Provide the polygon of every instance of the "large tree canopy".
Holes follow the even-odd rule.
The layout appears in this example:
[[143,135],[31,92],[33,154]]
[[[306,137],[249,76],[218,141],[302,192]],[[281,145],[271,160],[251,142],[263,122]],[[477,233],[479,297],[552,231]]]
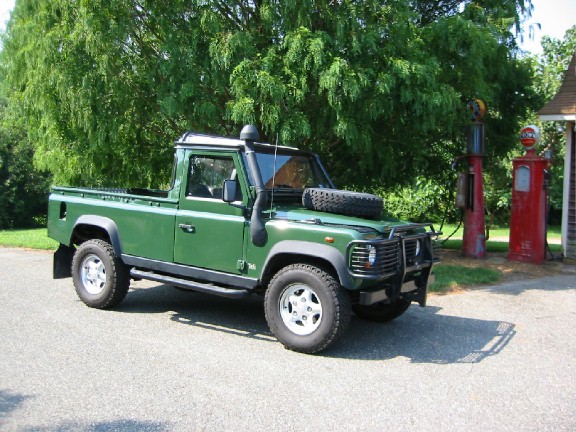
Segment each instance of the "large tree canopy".
[[338,181],[357,184],[405,182],[417,174],[438,175],[454,156],[463,152],[463,129],[466,123],[465,100],[478,97],[486,100],[490,110],[488,134],[490,151],[502,154],[514,143],[520,120],[534,104],[529,64],[517,58],[514,31],[531,6],[530,0],[170,0],[17,0],[4,40],[1,64],[12,108],[18,109],[36,149],[38,165],[50,169],[58,182],[81,184],[153,184],[161,173],[168,172],[172,141],[185,130],[236,135],[244,123],[254,123],[266,138],[322,152]]

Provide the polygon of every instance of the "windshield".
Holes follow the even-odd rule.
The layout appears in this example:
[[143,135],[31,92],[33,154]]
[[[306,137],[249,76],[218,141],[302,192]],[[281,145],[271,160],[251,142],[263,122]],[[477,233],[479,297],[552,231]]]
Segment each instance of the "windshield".
[[[257,152],[256,154],[263,182],[267,190],[293,189],[300,190],[313,187],[320,188],[332,188],[331,183],[317,161],[312,155],[304,154],[284,154],[264,153]],[[248,173],[251,184],[254,184],[251,173]]]

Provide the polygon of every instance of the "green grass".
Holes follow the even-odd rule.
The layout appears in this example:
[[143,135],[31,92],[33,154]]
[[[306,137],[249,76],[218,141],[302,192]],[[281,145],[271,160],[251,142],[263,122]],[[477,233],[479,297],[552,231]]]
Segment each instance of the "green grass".
[[[429,287],[431,291],[441,292],[451,288],[478,285],[490,284],[498,281],[501,276],[500,272],[489,268],[481,267],[471,267],[443,264],[442,263],[434,267],[434,272],[436,276],[436,282]],[[486,244],[486,249],[488,253],[507,253],[509,249],[509,245],[508,240],[510,231],[508,227],[496,227],[489,230],[490,237]],[[463,225],[457,231],[449,240],[442,242],[442,248],[453,250],[462,250],[462,245]],[[548,240],[559,240],[561,236],[561,230],[559,226],[553,226],[548,229],[547,236]],[[446,225],[442,228],[443,234],[440,240],[444,239],[456,229],[457,225]],[[556,253],[562,251],[560,244],[549,244],[550,250]]]
[[[509,238],[509,234],[510,230],[509,227],[492,227],[489,231],[490,238]],[[550,240],[560,240],[561,236],[561,226],[548,226],[547,237]],[[445,238],[449,235],[452,234],[458,225],[456,224],[445,224],[442,228],[443,236],[441,237]],[[456,232],[451,238],[455,240],[458,239],[462,240],[463,232],[463,223]],[[435,223],[434,228],[439,229],[440,225]]]
[[441,292],[447,289],[452,288],[467,286],[489,284],[496,282],[501,278],[501,272],[489,268],[479,267],[468,267],[455,265],[440,264],[434,267],[434,273],[436,276],[436,281],[430,285],[430,291],[435,292]]
[[58,242],[47,237],[47,228],[38,228],[36,229],[0,230],[0,246],[26,248],[45,250],[56,250],[58,246]]
[[[489,233],[490,237],[486,242],[486,248],[487,252],[496,252],[507,253],[508,251],[509,227],[498,227],[496,228],[492,228]],[[447,240],[442,243],[442,247],[446,249],[457,250],[462,248],[462,244],[463,226],[461,226],[456,233]],[[548,241],[559,241],[561,237],[561,226],[552,226],[548,228],[547,237]],[[458,225],[445,225],[442,229],[443,234],[440,238],[441,241],[453,233],[457,226]],[[562,252],[561,245],[549,243],[550,250],[553,252]],[[434,227],[438,229],[439,225]]]
[[[496,252],[507,253],[509,245],[507,241],[494,241],[490,240],[486,242],[486,248],[487,252]],[[457,240],[451,240],[453,239],[445,241],[442,245],[442,248],[454,250],[458,250],[462,248],[463,241],[461,239]],[[562,252],[561,245],[557,244],[549,244],[550,250],[553,252]]]

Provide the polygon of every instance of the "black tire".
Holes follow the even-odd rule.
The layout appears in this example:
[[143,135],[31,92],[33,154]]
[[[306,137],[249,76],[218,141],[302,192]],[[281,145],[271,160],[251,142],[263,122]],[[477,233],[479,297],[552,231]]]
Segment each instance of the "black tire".
[[72,263],[72,275],[77,294],[84,303],[89,307],[101,309],[111,308],[119,304],[125,297],[128,291],[130,279],[128,269],[116,255],[111,245],[103,240],[89,240],[79,246],[74,255]]
[[372,194],[355,192],[334,189],[316,188],[308,188],[303,191],[302,202],[306,209],[339,214],[377,219],[381,217],[383,209],[383,201],[381,197]]
[[286,348],[294,351],[311,354],[319,352],[329,347],[345,332],[349,325],[351,316],[351,309],[349,296],[329,273],[315,266],[303,264],[295,264],[283,268],[273,277],[265,294],[264,304],[266,319],[271,331]]
[[353,312],[359,317],[368,321],[377,322],[388,322],[402,315],[410,306],[412,302],[401,299],[399,299],[391,303],[382,303],[382,302],[371,305],[364,305],[356,304],[352,305]]

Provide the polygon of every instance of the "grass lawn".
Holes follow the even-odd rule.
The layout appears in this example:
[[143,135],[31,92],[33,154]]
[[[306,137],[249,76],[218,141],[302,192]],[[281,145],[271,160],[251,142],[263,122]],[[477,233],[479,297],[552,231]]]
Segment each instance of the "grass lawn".
[[476,267],[472,268],[458,265],[441,264],[433,267],[433,271],[437,279],[429,288],[431,292],[442,292],[448,289],[458,287],[480,285],[494,283],[500,280],[502,274],[498,271],[493,269],[481,267]]
[[58,246],[58,242],[47,237],[47,228],[38,228],[36,229],[0,230],[0,246],[13,247],[27,248],[45,250],[56,250]]
[[[509,239],[509,227],[492,227],[489,231],[490,238],[496,238],[500,239],[504,238]],[[547,238],[550,240],[560,240],[561,236],[561,226],[548,226]],[[453,233],[458,225],[456,224],[445,224],[442,229],[443,235],[444,238]],[[463,223],[456,232],[451,238],[455,240],[458,239],[462,240],[463,232]],[[438,230],[440,225],[435,223],[434,228]]]
[[[495,252],[508,253],[509,227],[498,227],[490,229],[490,237],[486,242],[486,248],[487,252]],[[547,237],[550,249],[553,252],[562,252],[561,245],[559,243],[561,236],[561,226],[552,226],[548,228]],[[443,248],[455,250],[463,248],[462,247],[463,226],[462,225],[450,239],[442,243]],[[443,234],[440,240],[445,239],[456,230],[457,225],[446,225],[446,223],[442,229]],[[439,225],[434,227],[439,230]]]
[[[498,281],[501,277],[501,273],[497,270],[485,267],[469,267],[457,265],[445,264],[441,264],[434,267],[434,272],[436,276],[436,282],[430,286],[430,291],[434,291],[441,292],[451,288],[458,287],[490,284]],[[490,237],[486,244],[486,249],[488,253],[508,253],[509,247],[509,227],[495,227],[490,230]],[[562,251],[560,243],[561,233],[560,226],[553,226],[548,229],[547,237],[550,249],[553,253],[558,253]],[[442,243],[442,248],[452,250],[462,250],[462,244],[463,226],[460,226],[456,233],[447,240]],[[456,230],[457,225],[446,225],[442,228],[443,234],[440,240],[445,239]],[[434,227],[438,229],[439,225]]]

